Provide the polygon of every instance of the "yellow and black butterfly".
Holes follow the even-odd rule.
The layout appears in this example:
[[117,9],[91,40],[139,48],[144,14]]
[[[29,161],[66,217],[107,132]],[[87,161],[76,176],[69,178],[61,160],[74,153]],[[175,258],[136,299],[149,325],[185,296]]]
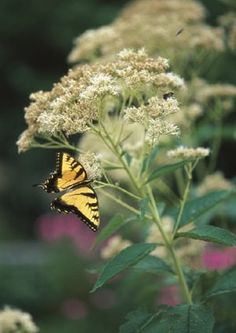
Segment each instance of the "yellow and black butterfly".
[[74,213],[95,232],[99,226],[100,222],[97,196],[93,188],[89,185],[90,181],[84,168],[80,163],[67,153],[63,152],[57,154],[56,166],[56,170],[50,174],[48,178],[41,184],[35,185],[42,187],[47,193],[66,192],[53,200],[51,204],[51,209],[56,209],[60,212],[69,213]]

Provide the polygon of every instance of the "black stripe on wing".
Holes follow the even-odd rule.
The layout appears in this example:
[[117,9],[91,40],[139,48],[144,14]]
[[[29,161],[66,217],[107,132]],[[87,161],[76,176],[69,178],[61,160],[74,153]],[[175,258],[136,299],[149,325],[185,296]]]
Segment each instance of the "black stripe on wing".
[[[99,226],[95,224],[82,213],[78,208],[73,205],[70,205],[66,204],[60,197],[55,199],[54,199],[52,203],[51,204],[51,208],[54,209],[58,210],[60,212],[69,213],[73,213],[77,215],[93,232],[97,231],[98,227]],[[93,216],[93,218],[99,222],[97,216]],[[92,211],[96,211],[97,213],[97,210],[91,209]]]

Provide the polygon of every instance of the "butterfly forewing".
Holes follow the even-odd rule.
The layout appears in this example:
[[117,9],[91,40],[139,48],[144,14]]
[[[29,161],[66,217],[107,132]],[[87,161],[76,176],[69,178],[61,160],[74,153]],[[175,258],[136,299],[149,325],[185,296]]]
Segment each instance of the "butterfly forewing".
[[59,192],[65,190],[83,182],[87,180],[87,175],[85,170],[81,164],[71,156],[69,154],[62,152],[64,153],[58,153],[56,165],[56,169],[42,185],[42,186],[46,192]]
[[97,196],[94,190],[90,186],[86,185],[81,185],[81,186],[68,192],[57,198],[52,202],[51,207],[58,210],[60,212],[70,213],[71,212],[75,214],[94,231],[96,231],[100,223],[98,205],[98,201]]

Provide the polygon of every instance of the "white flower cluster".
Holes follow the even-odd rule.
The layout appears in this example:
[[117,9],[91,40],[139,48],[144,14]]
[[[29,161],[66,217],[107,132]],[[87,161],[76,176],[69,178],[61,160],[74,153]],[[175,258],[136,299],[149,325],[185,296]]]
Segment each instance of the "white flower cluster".
[[83,99],[93,100],[99,97],[112,96],[118,96],[120,92],[120,88],[115,79],[110,75],[102,73],[99,73],[91,77],[89,85],[83,90],[82,91],[79,96],[82,100]]
[[104,259],[108,259],[119,253],[121,251],[126,248],[132,244],[129,240],[125,240],[119,235],[117,235],[110,238],[107,244],[101,251],[101,257]]
[[[177,101],[173,98],[164,99],[162,95],[178,88],[183,84],[182,79],[172,73],[165,73],[168,67],[168,63],[167,59],[161,57],[153,58],[149,57],[144,49],[137,50],[127,49],[120,51],[116,58],[111,61],[100,64],[86,65],[78,66],[68,72],[58,83],[54,85],[52,90],[48,92],[39,92],[31,95],[31,104],[25,110],[25,117],[28,128],[21,136],[18,141],[19,151],[23,151],[30,147],[31,142],[37,140],[38,136],[56,136],[62,132],[67,136],[78,133],[83,133],[94,127],[99,121],[103,121],[113,110],[122,122],[123,110],[125,105],[134,105],[141,109],[133,112],[145,116],[149,112],[146,124],[150,124],[149,136],[153,137],[149,141],[153,142],[154,134],[154,128],[153,123],[149,121],[152,118],[164,118],[169,114],[178,111],[178,106]],[[172,127],[164,123],[162,134],[172,134],[177,131]],[[154,141],[159,139],[159,132]],[[144,119],[139,120],[143,124]],[[148,105],[145,107],[146,100]],[[158,130],[160,125],[158,122]]]
[[80,163],[82,164],[86,171],[89,180],[100,179],[102,176],[101,164],[100,164],[98,155],[92,152],[87,152],[85,153],[81,153],[79,156]]
[[155,96],[148,99],[147,103],[142,105],[139,107],[129,107],[124,110],[125,115],[125,119],[129,121],[138,123],[143,125],[146,131],[145,138],[146,142],[152,145],[159,142],[161,136],[179,136],[180,132],[179,128],[169,120],[168,121],[168,116],[173,114],[179,111],[178,103],[176,99],[172,97],[165,99]]
[[228,190],[233,189],[233,186],[230,181],[225,178],[222,172],[218,171],[213,174],[206,176],[203,180],[199,185],[196,190],[197,194],[199,195],[203,195],[212,191]]
[[171,150],[167,152],[167,156],[171,158],[190,159],[196,159],[203,158],[209,155],[210,151],[208,148],[199,147],[195,148],[190,148],[182,146],[179,146],[179,147],[173,150]]
[[0,333],[20,333],[18,332],[27,333],[34,333],[38,332],[38,329],[34,323],[33,323],[31,315],[28,313],[20,311],[22,310],[12,309],[8,307],[5,307],[4,309],[0,311]]

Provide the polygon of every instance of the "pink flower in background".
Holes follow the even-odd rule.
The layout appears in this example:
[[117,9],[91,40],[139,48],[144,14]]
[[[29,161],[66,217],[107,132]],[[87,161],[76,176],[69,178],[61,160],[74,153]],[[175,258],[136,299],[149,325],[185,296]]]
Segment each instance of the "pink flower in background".
[[78,299],[66,299],[62,305],[62,312],[66,318],[71,319],[75,320],[78,319],[82,319],[86,317],[88,313],[87,305],[83,302]]
[[79,218],[73,215],[59,215],[47,214],[49,215],[44,215],[38,218],[36,222],[36,230],[39,238],[45,241],[53,242],[66,237],[70,239],[82,253],[87,254],[89,253],[96,236],[94,232],[87,227]]
[[236,263],[236,248],[232,247],[222,248],[214,246],[210,245],[212,246],[207,246],[202,256],[202,266],[203,266],[209,270],[222,270],[227,269],[235,265]]

